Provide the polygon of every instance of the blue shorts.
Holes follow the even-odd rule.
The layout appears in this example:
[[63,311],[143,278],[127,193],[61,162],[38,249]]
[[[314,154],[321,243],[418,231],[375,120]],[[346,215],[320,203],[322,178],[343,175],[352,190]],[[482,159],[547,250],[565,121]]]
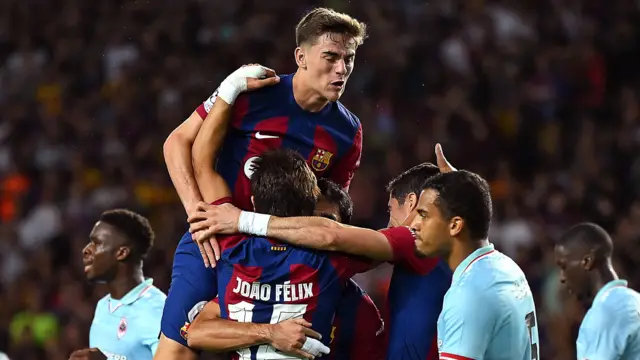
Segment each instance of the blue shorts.
[[171,284],[164,308],[161,323],[161,332],[167,337],[187,347],[187,341],[185,337],[185,331],[195,315],[207,302],[214,299],[217,295],[217,277],[215,268],[206,268],[197,244],[193,241],[190,233],[186,232],[181,239],[176,249],[172,270],[172,277]]

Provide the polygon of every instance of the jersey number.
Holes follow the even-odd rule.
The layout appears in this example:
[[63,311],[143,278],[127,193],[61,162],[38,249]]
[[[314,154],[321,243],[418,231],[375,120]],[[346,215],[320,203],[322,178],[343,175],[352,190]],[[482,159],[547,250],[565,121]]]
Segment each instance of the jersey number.
[[[301,318],[306,312],[307,308],[307,304],[274,304],[270,323],[275,324],[293,318]],[[254,304],[243,301],[238,304],[228,304],[229,318],[239,322],[252,322]],[[256,357],[257,360],[280,360],[299,359],[288,355],[282,354],[270,345],[259,345]],[[237,350],[241,360],[251,360],[251,350],[248,348]]]
[[532,311],[525,316],[525,319],[527,326],[529,334],[531,347],[531,359],[534,360],[538,360],[538,344],[533,342],[534,341],[533,336],[532,328],[536,326],[536,318],[534,312]]

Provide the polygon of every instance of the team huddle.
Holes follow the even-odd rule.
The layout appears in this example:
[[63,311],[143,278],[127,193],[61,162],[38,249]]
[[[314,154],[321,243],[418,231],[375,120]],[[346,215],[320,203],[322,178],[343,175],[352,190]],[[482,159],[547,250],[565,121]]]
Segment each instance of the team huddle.
[[[143,260],[155,237],[146,218],[124,209],[105,212],[95,226],[82,256],[88,280],[106,282],[110,293],[98,303],[90,335],[90,349],[76,350],[71,359],[198,359],[202,351],[220,354],[221,359],[411,359],[506,359],[527,360],[540,359],[536,307],[526,276],[513,260],[496,250],[488,239],[493,207],[488,183],[479,175],[455,168],[445,159],[441,146],[436,147],[437,164],[422,163],[404,172],[388,183],[390,227],[377,231],[349,225],[354,207],[347,192],[361,159],[363,135],[361,121],[338,101],[354,68],[356,50],[366,37],[366,26],[352,17],[321,7],[306,14],[296,27],[295,74],[278,76],[274,71],[259,65],[245,65],[228,76],[205,102],[166,139],[164,153],[168,171],[188,216],[189,228],[177,245],[167,297],[142,275]],[[581,224],[569,230],[556,246],[556,257],[563,281],[588,310],[577,340],[578,359],[640,359],[640,296],[618,279],[611,265],[612,242],[597,224]],[[388,261],[393,267],[384,320],[372,300],[351,277]]]

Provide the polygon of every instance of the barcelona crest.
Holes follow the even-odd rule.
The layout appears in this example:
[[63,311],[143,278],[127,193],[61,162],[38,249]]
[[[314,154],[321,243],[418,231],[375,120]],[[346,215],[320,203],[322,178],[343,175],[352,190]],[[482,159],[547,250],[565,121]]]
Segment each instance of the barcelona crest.
[[311,165],[313,169],[318,172],[324,171],[328,168],[330,163],[333,156],[331,152],[321,149],[317,149],[316,152],[311,161]]
[[181,337],[186,340],[188,339],[188,330],[190,326],[190,323],[186,322],[185,322],[184,326],[181,327],[180,332]]

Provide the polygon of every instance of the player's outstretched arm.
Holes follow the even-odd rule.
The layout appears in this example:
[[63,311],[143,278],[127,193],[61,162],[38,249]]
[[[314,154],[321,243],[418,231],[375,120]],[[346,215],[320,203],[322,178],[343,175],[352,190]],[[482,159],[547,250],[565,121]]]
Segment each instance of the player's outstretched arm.
[[[231,204],[216,206],[200,203],[193,215],[188,218],[191,223],[190,230],[196,238],[210,236],[214,234],[232,234],[240,232],[263,236],[273,237],[294,245],[322,250],[344,252],[381,261],[393,261],[393,251],[388,234],[368,229],[343,225],[335,221],[321,217],[300,217],[282,218],[249,212],[242,212]],[[407,228],[397,228],[412,236]]]
[[302,319],[291,319],[275,324],[263,324],[236,322],[220,318],[220,306],[212,300],[204,308],[189,327],[187,339],[190,347],[197,349],[215,352],[226,352],[245,348],[257,345],[268,344],[283,352],[307,359],[312,359],[316,356],[329,353],[329,349],[314,338],[320,339],[321,335],[311,329],[311,324]]

